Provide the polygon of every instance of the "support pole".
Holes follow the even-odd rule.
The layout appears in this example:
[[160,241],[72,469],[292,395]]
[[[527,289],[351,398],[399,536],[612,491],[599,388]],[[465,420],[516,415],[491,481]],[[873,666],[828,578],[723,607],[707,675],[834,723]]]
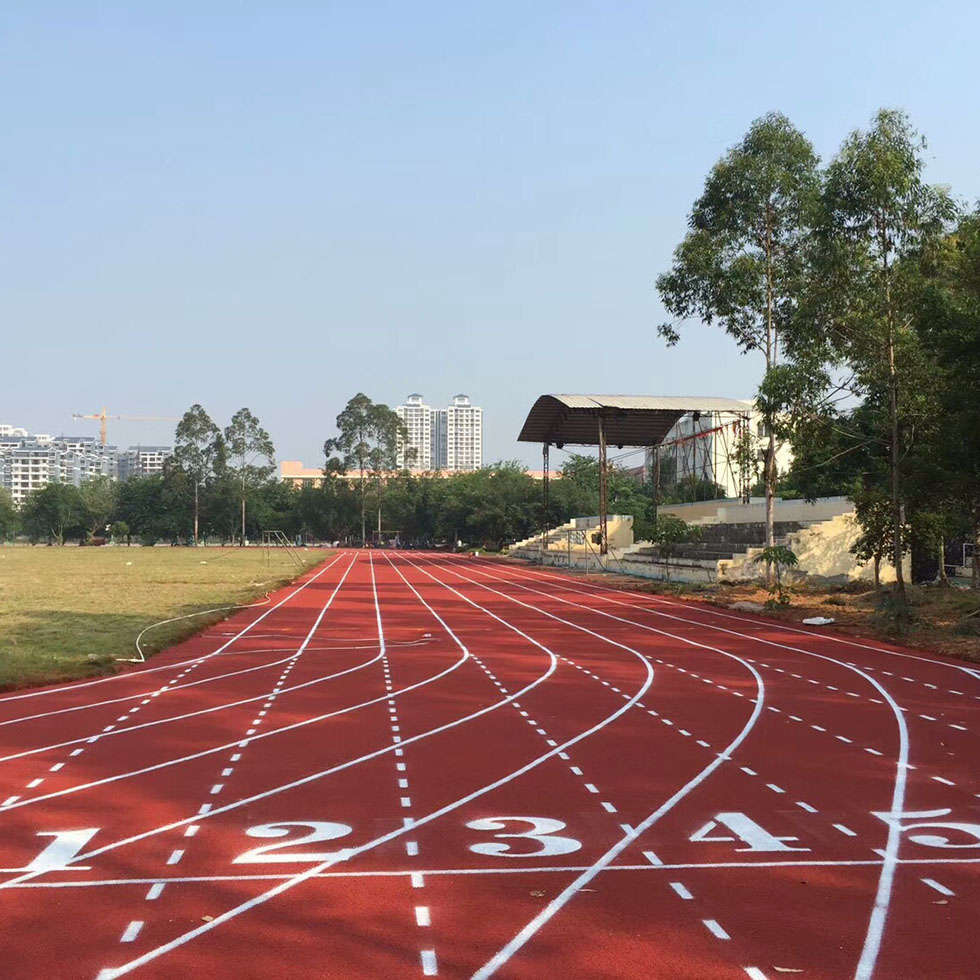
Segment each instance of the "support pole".
[[655,522],[658,516],[660,497],[661,469],[660,448],[659,445],[653,448],[654,457],[653,478],[654,483],[653,492],[654,511],[653,516]]
[[600,555],[605,556],[608,548],[607,540],[607,451],[605,434],[602,415],[598,415],[599,471],[599,505],[600,539]]
[[541,544],[542,562],[547,548],[547,542],[549,511],[549,478],[550,474],[549,469],[550,464],[549,459],[549,443],[545,441],[542,445],[543,474],[542,477],[542,533]]

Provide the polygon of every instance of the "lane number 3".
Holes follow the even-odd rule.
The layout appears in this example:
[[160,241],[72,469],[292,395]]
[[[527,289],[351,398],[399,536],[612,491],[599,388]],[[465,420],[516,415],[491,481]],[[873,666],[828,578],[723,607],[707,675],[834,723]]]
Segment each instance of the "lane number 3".
[[[530,828],[507,833],[494,833],[495,841],[469,845],[470,850],[481,855],[510,858],[526,858],[561,855],[575,852],[581,848],[581,842],[574,838],[556,835],[557,831],[565,830],[565,822],[550,818],[521,816],[502,816],[474,820],[465,824],[468,828],[479,831],[505,831],[509,825],[529,824]],[[535,850],[515,849],[506,840],[534,841],[538,846]]]

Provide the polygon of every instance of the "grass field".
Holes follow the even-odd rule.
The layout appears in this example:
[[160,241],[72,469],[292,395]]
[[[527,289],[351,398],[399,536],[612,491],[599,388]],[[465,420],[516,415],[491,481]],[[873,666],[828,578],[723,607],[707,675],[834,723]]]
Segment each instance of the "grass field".
[[[116,669],[116,658],[136,656],[135,639],[143,628],[162,620],[216,607],[254,601],[324,559],[328,552],[316,550],[294,552],[304,563],[301,568],[283,551],[258,548],[144,548],[108,547],[92,548],[22,547],[0,547],[0,690],[109,673]],[[148,630],[140,642],[147,657],[225,616],[217,612]]]

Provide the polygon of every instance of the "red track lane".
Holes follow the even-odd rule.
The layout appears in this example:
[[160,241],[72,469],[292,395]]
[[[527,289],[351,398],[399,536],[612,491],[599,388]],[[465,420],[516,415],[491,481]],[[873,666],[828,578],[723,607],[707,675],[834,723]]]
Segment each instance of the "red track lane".
[[954,662],[885,644],[803,631],[757,617],[626,591],[556,572],[446,555],[348,551],[269,598],[118,678],[0,697],[0,949],[3,977],[232,976],[770,977],[792,970],[819,977],[972,977],[980,880],[980,811],[977,781],[979,675]]

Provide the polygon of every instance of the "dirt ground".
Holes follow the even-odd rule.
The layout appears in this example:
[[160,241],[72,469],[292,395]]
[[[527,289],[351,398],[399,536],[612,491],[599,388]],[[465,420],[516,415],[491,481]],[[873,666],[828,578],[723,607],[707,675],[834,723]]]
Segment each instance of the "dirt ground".
[[[889,589],[875,590],[871,586],[862,583],[840,588],[811,588],[796,586],[790,589],[790,604],[760,611],[763,615],[796,625],[806,618],[820,616],[835,619],[834,625],[815,628],[857,636],[898,642],[927,652],[938,653],[973,662],[980,662],[980,592],[956,587],[910,586],[908,590],[912,612],[911,621],[904,630],[897,629],[891,611],[892,595]],[[680,585],[615,574],[573,573],[589,581],[612,587],[687,598],[725,607],[737,602],[751,602],[763,606],[770,597],[765,589],[756,584]]]

